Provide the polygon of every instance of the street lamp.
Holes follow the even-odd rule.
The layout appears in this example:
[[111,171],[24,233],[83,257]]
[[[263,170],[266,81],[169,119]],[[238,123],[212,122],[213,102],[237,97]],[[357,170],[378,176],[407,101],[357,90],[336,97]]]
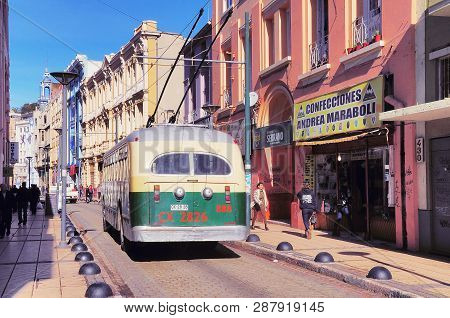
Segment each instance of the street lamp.
[[65,230],[66,224],[66,205],[67,171],[67,87],[72,81],[78,77],[78,74],[71,72],[53,72],[49,74],[51,74],[57,81],[63,85],[62,106],[62,135],[61,133],[62,139],[61,146],[62,150],[61,163],[62,194],[62,200],[61,223],[61,241],[59,246],[62,248],[67,247]]
[[31,185],[31,176],[30,178],[31,172],[31,167],[30,165],[32,157],[31,156],[27,156],[26,158],[28,161],[28,184],[30,189]]
[[[56,172],[56,203],[57,211],[59,211],[59,207],[60,189],[61,174],[62,168],[61,160],[62,156],[62,142],[61,138],[62,132],[62,128],[54,128],[54,129],[58,134],[58,148]],[[62,199],[61,201],[61,211],[62,209]]]

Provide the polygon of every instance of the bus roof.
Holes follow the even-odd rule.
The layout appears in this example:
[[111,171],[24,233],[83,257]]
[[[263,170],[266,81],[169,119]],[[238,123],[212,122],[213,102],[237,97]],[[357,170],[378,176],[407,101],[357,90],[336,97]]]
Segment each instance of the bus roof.
[[234,141],[232,137],[228,134],[217,130],[209,129],[205,126],[189,125],[178,125],[173,124],[169,125],[158,125],[148,128],[142,128],[131,133],[112,148],[105,153],[105,157],[109,155],[113,151],[126,143],[138,141],[160,140],[199,141],[206,142],[206,143],[210,142],[233,143]]

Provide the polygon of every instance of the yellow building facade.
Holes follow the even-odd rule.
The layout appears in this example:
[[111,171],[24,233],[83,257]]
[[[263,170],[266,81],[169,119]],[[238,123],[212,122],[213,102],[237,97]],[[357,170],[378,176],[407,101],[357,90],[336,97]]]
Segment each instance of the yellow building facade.
[[[83,188],[94,186],[94,198],[99,198],[98,194],[102,179],[102,171],[103,155],[116,143],[133,131],[145,127],[149,116],[154,112],[160,92],[164,84],[173,62],[167,61],[161,62],[155,57],[162,56],[169,58],[175,58],[182,46],[184,40],[180,35],[158,31],[156,21],[144,21],[139,27],[134,30],[134,34],[130,41],[121,48],[119,52],[105,56],[101,68],[90,77],[85,79],[80,86],[82,105],[82,161],[81,172]],[[156,123],[164,123],[176,109],[183,95],[183,64],[179,63],[171,77],[156,116]],[[178,117],[183,119],[183,113]]]

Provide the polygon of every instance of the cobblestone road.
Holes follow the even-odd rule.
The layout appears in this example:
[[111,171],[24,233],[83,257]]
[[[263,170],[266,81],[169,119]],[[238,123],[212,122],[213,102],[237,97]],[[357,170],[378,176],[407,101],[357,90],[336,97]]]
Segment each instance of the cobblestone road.
[[89,244],[96,256],[98,261],[105,267],[112,283],[117,291],[125,297],[380,297],[380,296],[310,271],[280,262],[275,263],[239,250],[232,250],[220,245],[211,253],[188,247],[177,247],[161,245],[145,247],[140,251],[139,259],[131,260],[120,248],[111,235],[102,232],[100,205],[80,203],[68,205],[68,210],[74,222],[86,230],[86,236]]

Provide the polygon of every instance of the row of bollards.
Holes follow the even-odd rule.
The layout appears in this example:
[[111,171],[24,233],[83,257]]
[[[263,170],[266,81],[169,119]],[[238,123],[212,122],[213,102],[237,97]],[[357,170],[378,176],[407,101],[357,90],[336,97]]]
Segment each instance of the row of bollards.
[[[376,266],[371,269],[366,277],[369,278],[379,280],[388,280],[392,279],[392,275],[388,269],[384,267],[380,266]],[[330,253],[326,252],[320,252],[315,257],[314,261],[318,263],[334,263],[334,258]],[[286,252],[293,251],[293,245],[285,241],[278,244],[276,248],[277,251]],[[253,243],[261,242],[259,236],[255,234],[251,234],[247,237],[246,242]]]
[[[68,219],[66,222],[66,235],[69,239],[69,244],[72,244],[71,251],[76,252],[75,261],[83,262],[79,270],[79,275],[96,275],[101,273],[100,267],[94,262],[94,258],[92,254],[88,252],[88,248],[74,226],[72,222]],[[105,298],[113,296],[112,288],[107,284],[103,282],[97,282],[90,285],[87,290],[85,294],[85,298]]]

